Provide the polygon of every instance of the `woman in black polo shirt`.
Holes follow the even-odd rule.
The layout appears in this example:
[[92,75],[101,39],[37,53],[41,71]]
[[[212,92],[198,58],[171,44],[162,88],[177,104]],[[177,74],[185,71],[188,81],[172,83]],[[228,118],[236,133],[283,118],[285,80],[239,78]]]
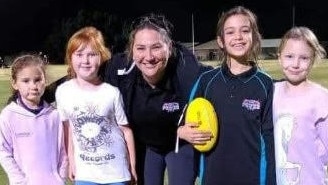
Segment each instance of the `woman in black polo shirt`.
[[209,68],[201,65],[190,51],[181,45],[173,42],[171,38],[171,25],[164,16],[151,14],[147,16],[142,17],[133,22],[129,40],[128,51],[125,53],[114,55],[106,70],[105,80],[119,88],[123,96],[126,113],[133,130],[136,144],[138,184],[155,185],[162,185],[163,183],[165,169],[167,169],[169,182],[170,185],[193,185],[196,177],[198,158],[192,146],[185,141],[197,134],[201,135],[199,138],[201,142],[209,139],[211,135],[207,132],[198,132],[191,127],[185,126],[179,131],[180,137],[185,139],[180,142],[178,154],[174,152],[179,118],[188,100],[189,94],[192,87],[199,74]]

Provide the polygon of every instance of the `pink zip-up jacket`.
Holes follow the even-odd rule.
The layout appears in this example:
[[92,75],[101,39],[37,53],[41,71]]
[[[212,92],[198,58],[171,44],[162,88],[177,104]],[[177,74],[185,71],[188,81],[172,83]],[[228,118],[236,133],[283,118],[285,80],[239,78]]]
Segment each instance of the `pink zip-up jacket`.
[[67,174],[67,157],[64,146],[62,122],[60,121],[58,112],[53,107],[46,103],[44,103],[45,107],[41,112],[35,115],[14,102],[12,102],[4,108],[0,115],[0,162],[8,177],[10,185],[64,185]]

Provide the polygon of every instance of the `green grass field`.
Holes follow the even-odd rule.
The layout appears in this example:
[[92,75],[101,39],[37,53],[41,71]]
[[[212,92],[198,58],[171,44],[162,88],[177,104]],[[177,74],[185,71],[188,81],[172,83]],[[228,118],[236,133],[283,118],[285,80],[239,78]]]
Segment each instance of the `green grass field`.
[[[0,111],[4,107],[11,92],[10,83],[10,69],[0,69]],[[314,66],[311,73],[310,78],[312,80],[319,83],[328,88],[328,60],[324,60],[324,61]],[[283,76],[276,60],[266,60],[259,62],[259,67],[266,72],[275,79],[281,79]],[[62,65],[49,65],[47,71],[48,81],[49,83],[61,77],[66,74],[66,66]],[[0,185],[4,185],[8,183],[8,181],[5,173],[0,169]],[[215,62],[203,62],[210,65],[216,66],[218,64]]]

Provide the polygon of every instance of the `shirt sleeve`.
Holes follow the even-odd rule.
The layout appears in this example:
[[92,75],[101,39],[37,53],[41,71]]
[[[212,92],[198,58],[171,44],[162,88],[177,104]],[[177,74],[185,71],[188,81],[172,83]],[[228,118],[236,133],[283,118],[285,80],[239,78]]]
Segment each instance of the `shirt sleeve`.
[[60,122],[59,125],[58,143],[59,155],[58,171],[61,178],[64,179],[67,177],[68,173],[68,158],[65,147],[64,136],[64,131],[63,124],[65,123]]
[[264,147],[266,164],[266,174],[265,174],[267,182],[264,184],[271,185],[275,185],[276,183],[275,170],[275,157],[274,144],[273,123],[272,107],[273,95],[273,84],[270,84],[268,88],[267,99],[265,103],[264,102],[264,107],[262,115],[262,126],[261,131],[264,143]]
[[60,120],[62,121],[66,121],[68,118],[65,111],[64,107],[65,107],[64,103],[65,99],[64,101],[65,94],[63,89],[62,86],[59,86],[56,91],[55,95],[56,101],[56,107],[58,111],[60,116]]
[[124,107],[123,100],[122,96],[119,90],[117,88],[116,91],[116,95],[117,93],[114,104],[115,112],[115,117],[118,125],[127,125],[128,123],[126,115],[124,111]]
[[13,147],[12,134],[11,130],[9,127],[8,123],[5,118],[1,114],[0,116],[0,162],[4,170],[7,174],[9,180],[11,184],[22,184],[22,185],[26,184],[26,181],[24,172],[22,171],[14,157],[13,151],[14,151]]
[[[320,106],[317,107],[318,113],[318,119],[316,120],[315,127],[317,131],[319,138],[319,139],[324,146],[325,150],[325,152],[328,147],[328,104],[327,106],[328,98],[328,94],[325,94],[323,98],[317,98],[321,101],[320,102],[316,104]],[[325,160],[328,161],[328,154],[325,155],[327,155]]]

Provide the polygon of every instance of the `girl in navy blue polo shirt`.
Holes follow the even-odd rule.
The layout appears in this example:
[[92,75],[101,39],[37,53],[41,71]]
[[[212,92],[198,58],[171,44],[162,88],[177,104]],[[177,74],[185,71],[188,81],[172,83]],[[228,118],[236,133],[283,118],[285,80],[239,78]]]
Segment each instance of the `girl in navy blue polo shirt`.
[[221,58],[223,62],[221,67],[204,73],[199,78],[195,87],[197,87],[196,96],[202,96],[209,100],[215,108],[218,118],[220,126],[220,131],[218,141],[211,151],[205,153],[204,176],[202,183],[209,185],[216,185],[220,184],[229,185],[238,185],[275,184],[274,147],[272,115],[272,104],[273,84],[272,79],[258,68],[256,63],[260,52],[260,43],[261,37],[259,33],[255,15],[248,9],[238,6],[223,13],[217,24],[217,40],[220,50]]

